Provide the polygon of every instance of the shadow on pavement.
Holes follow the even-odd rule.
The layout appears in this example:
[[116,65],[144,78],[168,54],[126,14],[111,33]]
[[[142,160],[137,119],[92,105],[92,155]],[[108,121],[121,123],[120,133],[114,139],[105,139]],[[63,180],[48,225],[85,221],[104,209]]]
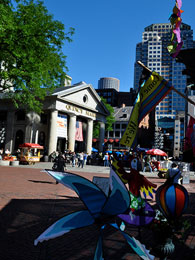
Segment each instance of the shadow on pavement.
[[[0,211],[0,226],[1,260],[60,260],[89,260],[93,259],[99,233],[99,229],[95,224],[90,226],[75,230],[60,237],[38,244],[35,248],[34,241],[43,231],[60,218],[68,214],[85,208],[80,199],[74,197],[64,196],[67,199],[13,199]],[[134,256],[130,259],[139,259],[128,245],[120,233],[111,227],[109,225],[103,232],[103,242],[104,256],[105,260],[116,259],[129,259],[128,257]],[[155,241],[152,233],[149,227],[138,228],[133,226],[127,226],[126,232],[130,235],[140,240],[141,243],[145,244],[147,249],[150,249],[155,246]],[[182,259],[189,260],[193,259],[194,251],[187,246],[176,241],[176,253],[169,259]],[[194,210],[189,209],[185,217],[192,221],[192,231],[194,236]],[[195,203],[195,199],[194,194],[190,194],[191,203]]]
[[52,184],[56,184],[56,182],[42,181],[32,180],[28,180],[29,182],[38,183]]

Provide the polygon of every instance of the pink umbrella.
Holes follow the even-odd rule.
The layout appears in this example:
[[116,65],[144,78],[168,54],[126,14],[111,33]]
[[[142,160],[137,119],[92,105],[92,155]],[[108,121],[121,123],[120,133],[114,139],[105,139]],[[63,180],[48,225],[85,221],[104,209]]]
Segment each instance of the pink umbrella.
[[168,157],[167,153],[166,153],[163,151],[159,149],[151,149],[149,150],[145,153],[152,155],[166,156]]

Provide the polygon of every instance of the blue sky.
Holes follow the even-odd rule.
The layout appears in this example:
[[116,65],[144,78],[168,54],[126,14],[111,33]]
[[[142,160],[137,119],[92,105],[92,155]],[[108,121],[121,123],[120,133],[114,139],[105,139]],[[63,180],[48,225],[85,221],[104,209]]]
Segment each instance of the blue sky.
[[[63,22],[67,33],[70,27],[76,28],[73,37],[73,42],[69,43],[65,43],[63,50],[64,54],[67,55],[67,65],[69,69],[68,73],[72,78],[72,84],[84,81],[89,84],[92,84],[95,89],[98,85],[98,80],[102,77],[114,77],[120,79],[120,91],[128,91],[133,85],[135,54],[136,44],[141,41],[143,31],[145,27],[153,23],[168,23],[173,8],[175,4],[175,0],[124,0],[44,0],[44,3],[50,13],[54,15],[54,19]],[[195,0],[183,0],[182,9],[184,12],[181,17],[184,23],[189,24],[195,31],[195,21],[194,16],[195,4]]]

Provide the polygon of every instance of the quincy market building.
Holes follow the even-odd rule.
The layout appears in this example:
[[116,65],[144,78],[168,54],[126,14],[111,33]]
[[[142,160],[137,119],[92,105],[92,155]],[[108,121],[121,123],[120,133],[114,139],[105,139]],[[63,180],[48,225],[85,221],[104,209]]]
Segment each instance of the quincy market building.
[[102,102],[99,96],[92,85],[81,82],[72,86],[68,86],[57,88],[52,95],[46,97],[43,106],[43,113],[39,116],[34,113],[30,113],[26,114],[24,110],[16,109],[10,100],[6,99],[1,96],[0,107],[0,148],[7,149],[13,154],[17,151],[19,144],[26,143],[38,143],[44,146],[45,155],[49,155],[54,151],[61,151],[68,150],[78,152],[82,151],[91,154],[92,148],[93,124],[95,120],[100,122],[99,149],[100,153],[104,147],[100,144],[104,143],[106,117],[110,114]]

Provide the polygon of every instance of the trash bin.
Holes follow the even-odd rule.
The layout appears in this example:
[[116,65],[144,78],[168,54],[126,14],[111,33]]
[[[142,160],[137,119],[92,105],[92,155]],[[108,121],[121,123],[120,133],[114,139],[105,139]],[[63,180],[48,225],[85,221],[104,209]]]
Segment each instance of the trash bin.
[[183,176],[182,183],[183,184],[189,184],[190,182],[190,172],[186,171],[183,171],[182,176]]
[[44,162],[48,162],[49,161],[49,157],[48,156],[44,156]]

